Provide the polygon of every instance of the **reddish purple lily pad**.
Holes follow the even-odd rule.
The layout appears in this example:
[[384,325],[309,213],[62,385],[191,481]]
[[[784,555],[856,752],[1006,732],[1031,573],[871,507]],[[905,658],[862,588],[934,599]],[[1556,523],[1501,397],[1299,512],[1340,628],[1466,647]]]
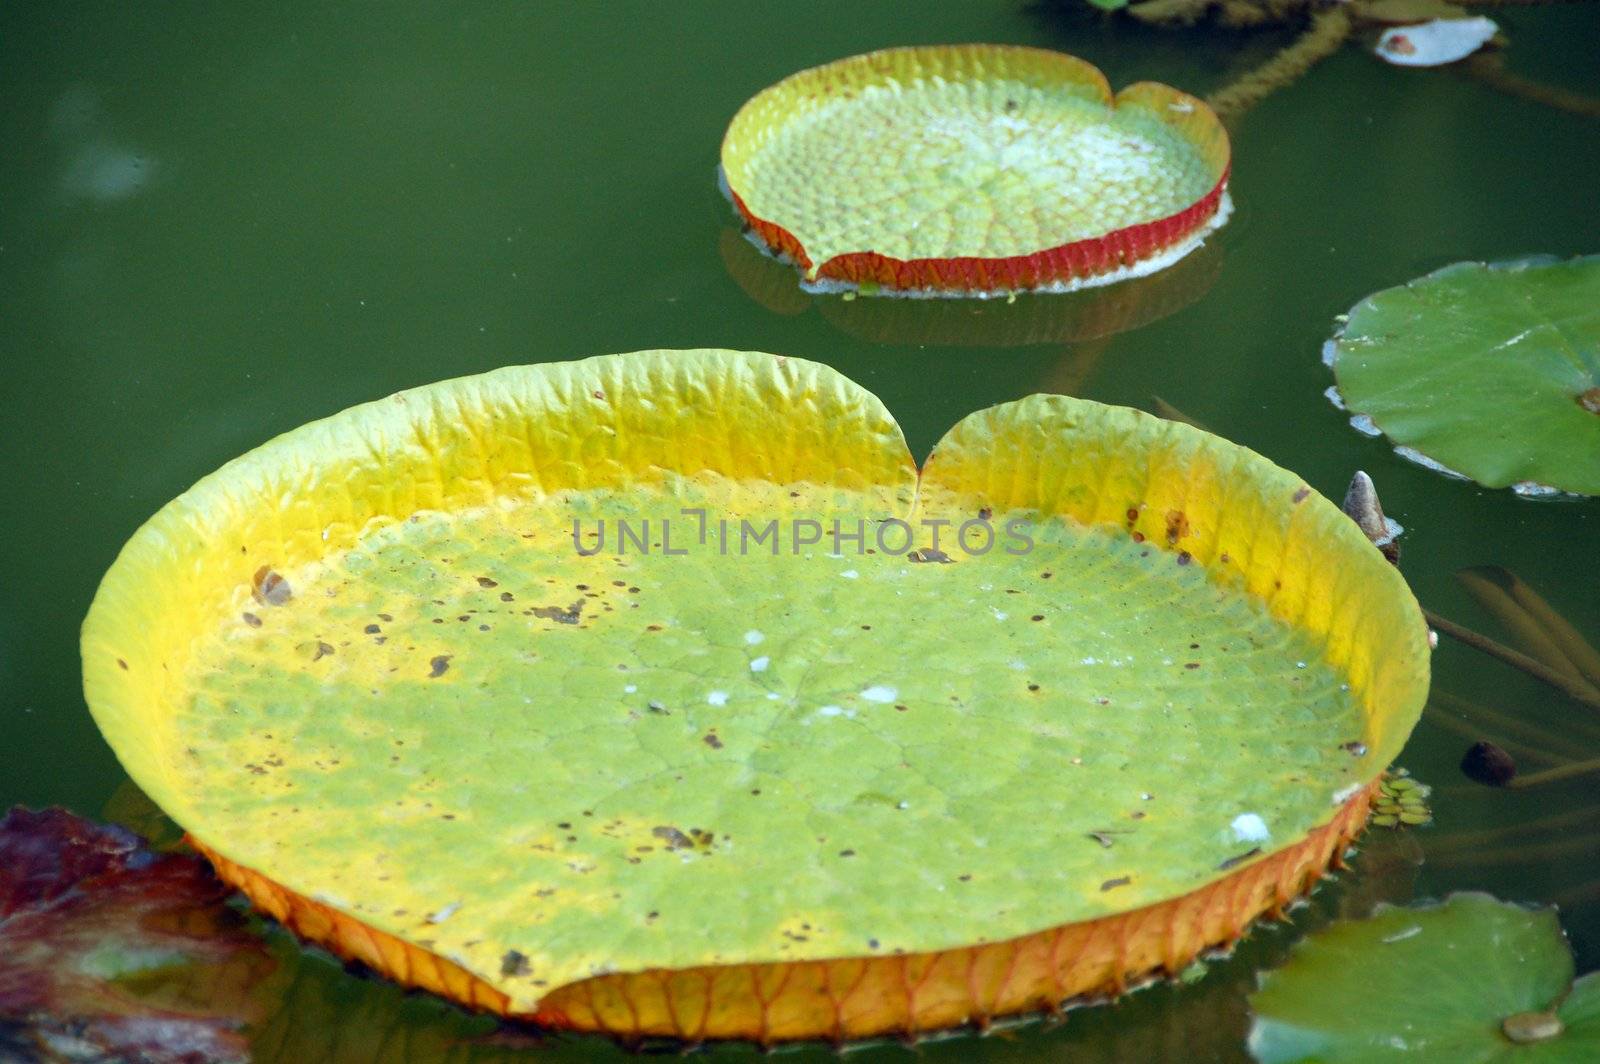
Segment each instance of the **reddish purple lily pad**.
[[35,812],[18,807],[0,820],[0,1059],[133,1060],[155,1064],[248,1060],[243,1024],[260,1019],[261,1006],[251,992],[276,965],[236,912],[221,904],[230,891],[192,854],[156,854],[136,835],[119,827],[95,824],[58,808]]

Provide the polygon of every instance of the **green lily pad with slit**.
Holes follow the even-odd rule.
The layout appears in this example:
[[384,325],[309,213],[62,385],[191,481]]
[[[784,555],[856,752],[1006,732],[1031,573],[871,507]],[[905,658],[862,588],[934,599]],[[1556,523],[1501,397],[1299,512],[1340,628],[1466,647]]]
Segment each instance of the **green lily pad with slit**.
[[1600,1059],[1600,976],[1592,973],[1573,982],[1574,963],[1554,908],[1532,909],[1478,893],[1463,893],[1436,904],[1412,908],[1383,908],[1369,919],[1338,923],[1303,940],[1283,967],[1266,974],[1250,1002],[1255,1018],[1249,1040],[1250,1051],[1262,1063],[1379,1064],[1384,1061],[1449,1064],[1576,1064]]
[[1541,257],[1494,263],[1462,262],[1361,300],[1324,353],[1337,378],[1337,396],[1362,428],[1387,435],[1402,456],[1493,488],[1512,487],[1525,494],[1600,494],[1600,255],[1563,260]]
[[[293,432],[232,463],[162,511],[136,536],[103,584],[83,636],[89,704],[136,781],[256,902],[300,931],[420,986],[553,1025],[701,1037],[709,1030],[759,1038],[921,1028],[1030,1007],[1186,961],[1316,879],[1364,818],[1367,797],[1419,714],[1427,683],[1426,627],[1404,581],[1339,510],[1287,470],[1194,428],[1062,396],[1037,396],[973,414],[949,432],[920,471],[883,404],[824,365],[756,353],[683,350],[509,369],[395,395]],[[1001,988],[989,993],[964,961],[940,969],[924,1009],[905,993],[903,960],[993,947]],[[804,982],[841,958],[868,967],[834,976],[868,988],[848,1018]],[[592,980],[684,971],[665,1003],[627,998],[594,990]],[[1041,948],[1064,925],[1095,929],[1090,945],[1127,938],[1117,954]],[[1162,904],[1162,920],[1097,925]]]

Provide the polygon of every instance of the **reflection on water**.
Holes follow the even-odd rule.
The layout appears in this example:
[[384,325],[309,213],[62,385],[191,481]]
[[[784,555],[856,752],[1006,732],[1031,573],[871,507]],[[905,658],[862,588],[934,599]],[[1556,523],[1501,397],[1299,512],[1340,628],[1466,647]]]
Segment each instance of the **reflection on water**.
[[126,199],[136,194],[150,182],[156,171],[155,159],[120,142],[112,129],[98,95],[90,85],[76,84],[69,87],[52,106],[48,121],[49,132],[62,155],[60,189],[69,199],[106,203]]
[[1223,264],[1222,242],[1214,237],[1171,266],[1148,276],[1064,294],[1025,294],[1006,299],[916,298],[805,293],[799,286],[798,271],[755,246],[732,225],[719,234],[719,249],[726,271],[749,297],[772,312],[794,317],[814,304],[824,319],[848,336],[880,345],[994,347],[1078,343],[1105,338],[1160,320],[1197,301],[1215,283]]

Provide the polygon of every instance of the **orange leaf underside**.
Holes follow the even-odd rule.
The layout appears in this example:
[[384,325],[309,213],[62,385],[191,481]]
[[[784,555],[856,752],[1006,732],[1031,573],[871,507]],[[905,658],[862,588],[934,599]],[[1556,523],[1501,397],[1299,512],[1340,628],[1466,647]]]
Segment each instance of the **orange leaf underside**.
[[1376,782],[1347,799],[1331,820],[1301,841],[1183,896],[1138,909],[1005,940],[946,951],[801,962],[699,967],[602,974],[550,990],[531,1014],[510,1014],[509,998],[460,966],[282,886],[190,838],[223,879],[243,891],[256,907],[302,936],[405,985],[426,989],[463,1005],[561,1030],[604,1033],[623,1039],[742,1039],[760,1043],[809,1039],[844,1041],[888,1034],[917,1035],[1019,1014],[1056,1010],[1066,1003],[1117,995],[1152,975],[1175,975],[1206,949],[1231,946],[1260,915],[1280,913],[1335,867],[1366,822]]
[[[871,282],[888,289],[986,292],[1040,288],[1086,280],[1131,267],[1175,247],[1205,228],[1218,214],[1231,172],[1226,168],[1208,195],[1176,214],[1024,255],[1005,257],[957,257],[902,260],[873,252],[859,252],[834,256],[817,269],[818,279],[856,284]],[[808,273],[814,264],[799,240],[783,226],[754,214],[738,194],[730,190],[731,200],[743,220],[775,254],[791,259]]]

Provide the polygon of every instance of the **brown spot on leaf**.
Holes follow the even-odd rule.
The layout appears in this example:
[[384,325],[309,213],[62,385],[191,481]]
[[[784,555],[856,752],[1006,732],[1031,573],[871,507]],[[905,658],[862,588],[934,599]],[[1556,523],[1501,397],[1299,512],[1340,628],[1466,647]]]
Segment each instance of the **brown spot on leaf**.
[[1187,565],[1191,563],[1192,559],[1192,555],[1187,551],[1179,551],[1177,557],[1177,563],[1180,565]]
[[1101,884],[1100,889],[1103,892],[1127,885],[1131,882],[1131,877],[1125,876],[1106,880]]
[[126,661],[121,658],[117,658],[116,660],[119,667],[124,671],[128,671],[129,667]]
[[565,608],[552,606],[546,607],[536,607],[531,611],[533,616],[554,621],[558,623],[575,625],[579,622],[584,600],[580,598]]
[[938,563],[945,564],[953,562],[948,554],[940,550],[931,547],[910,551],[907,556],[908,560],[913,563]]
[[244,623],[253,628],[258,628],[262,626],[262,621],[260,617],[250,612],[246,611],[241,614]]
[[1303,486],[1293,494],[1292,499],[1293,503],[1298,504],[1302,502],[1309,496],[1310,492],[1309,487]]
[[444,675],[448,671],[449,665],[452,655],[439,655],[434,657],[430,661],[430,667],[429,678],[437,678]]
[[278,574],[268,566],[263,566],[257,570],[252,579],[252,594],[257,601],[265,605],[280,606],[288,602],[292,596],[292,591],[287,580]]
[[714,731],[706,734],[703,738],[703,742],[712,749],[722,749],[724,744]]
[[1250,850],[1226,859],[1219,864],[1218,869],[1224,871],[1231,869],[1258,855],[1262,852],[1260,847],[1255,847]]
[[525,976],[531,973],[531,966],[527,957],[515,949],[506,952],[502,958],[500,971],[502,977]]
[[1600,385],[1588,389],[1576,397],[1577,404],[1592,414],[1600,415]]
[[488,577],[480,576],[475,579],[480,587],[486,589],[490,589],[498,586],[498,582]]
[[652,829],[652,836],[664,840],[669,849],[676,850],[693,848],[694,844],[690,837],[675,827],[663,825]]
[[1190,528],[1188,518],[1182,510],[1169,510],[1166,515],[1166,536],[1168,544],[1175,544],[1182,538],[1188,535]]

